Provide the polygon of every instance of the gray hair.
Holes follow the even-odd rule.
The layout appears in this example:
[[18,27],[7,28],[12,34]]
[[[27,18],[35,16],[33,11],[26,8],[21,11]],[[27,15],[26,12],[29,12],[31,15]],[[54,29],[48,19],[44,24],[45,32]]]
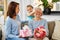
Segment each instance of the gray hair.
[[41,10],[41,8],[37,7],[33,8],[36,10],[37,9]]

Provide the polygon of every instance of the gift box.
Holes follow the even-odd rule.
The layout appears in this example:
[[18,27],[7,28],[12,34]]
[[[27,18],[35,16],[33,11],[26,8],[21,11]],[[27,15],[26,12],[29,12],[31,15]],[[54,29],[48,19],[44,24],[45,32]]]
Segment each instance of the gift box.
[[30,28],[26,25],[25,25],[21,31],[20,29],[20,36],[23,37],[27,37],[32,36],[32,32]]
[[46,32],[44,28],[44,26],[40,26],[40,27],[34,29],[34,37],[37,38],[44,38],[46,36]]

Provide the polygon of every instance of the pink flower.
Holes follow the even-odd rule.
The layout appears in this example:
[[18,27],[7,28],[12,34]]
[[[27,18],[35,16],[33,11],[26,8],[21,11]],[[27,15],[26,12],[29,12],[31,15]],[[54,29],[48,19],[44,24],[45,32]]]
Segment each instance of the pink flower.
[[34,30],[34,37],[37,38],[44,38],[42,37],[46,36],[46,32],[44,28],[44,26],[41,26],[39,27]]

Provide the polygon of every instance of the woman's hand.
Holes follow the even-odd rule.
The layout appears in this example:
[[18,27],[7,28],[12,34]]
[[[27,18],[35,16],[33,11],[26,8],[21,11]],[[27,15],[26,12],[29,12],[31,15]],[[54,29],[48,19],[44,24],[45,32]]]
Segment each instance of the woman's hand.
[[19,38],[23,37],[19,35],[18,35]]

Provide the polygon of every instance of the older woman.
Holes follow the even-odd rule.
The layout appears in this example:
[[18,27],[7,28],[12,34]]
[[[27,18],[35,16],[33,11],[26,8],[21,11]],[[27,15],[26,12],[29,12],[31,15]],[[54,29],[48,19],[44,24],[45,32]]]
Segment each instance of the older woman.
[[[35,16],[32,21],[29,22],[29,26],[32,30],[33,33],[34,31],[34,29],[40,26],[44,26],[44,27],[46,31],[46,35],[43,39],[39,38],[39,40],[49,40],[47,37],[49,33],[48,28],[47,21],[45,19],[41,18],[42,14],[42,10],[39,8],[35,8],[35,12],[34,16]],[[38,40],[38,39],[37,38],[37,40]]]
[[7,14],[8,16],[6,20],[5,25],[6,35],[6,39],[9,40],[26,40],[24,38],[20,38],[19,32],[20,28],[19,29],[20,25],[20,20],[18,20],[20,19],[16,20],[18,16],[17,17],[19,10],[19,3],[13,2],[13,1],[9,4]]

